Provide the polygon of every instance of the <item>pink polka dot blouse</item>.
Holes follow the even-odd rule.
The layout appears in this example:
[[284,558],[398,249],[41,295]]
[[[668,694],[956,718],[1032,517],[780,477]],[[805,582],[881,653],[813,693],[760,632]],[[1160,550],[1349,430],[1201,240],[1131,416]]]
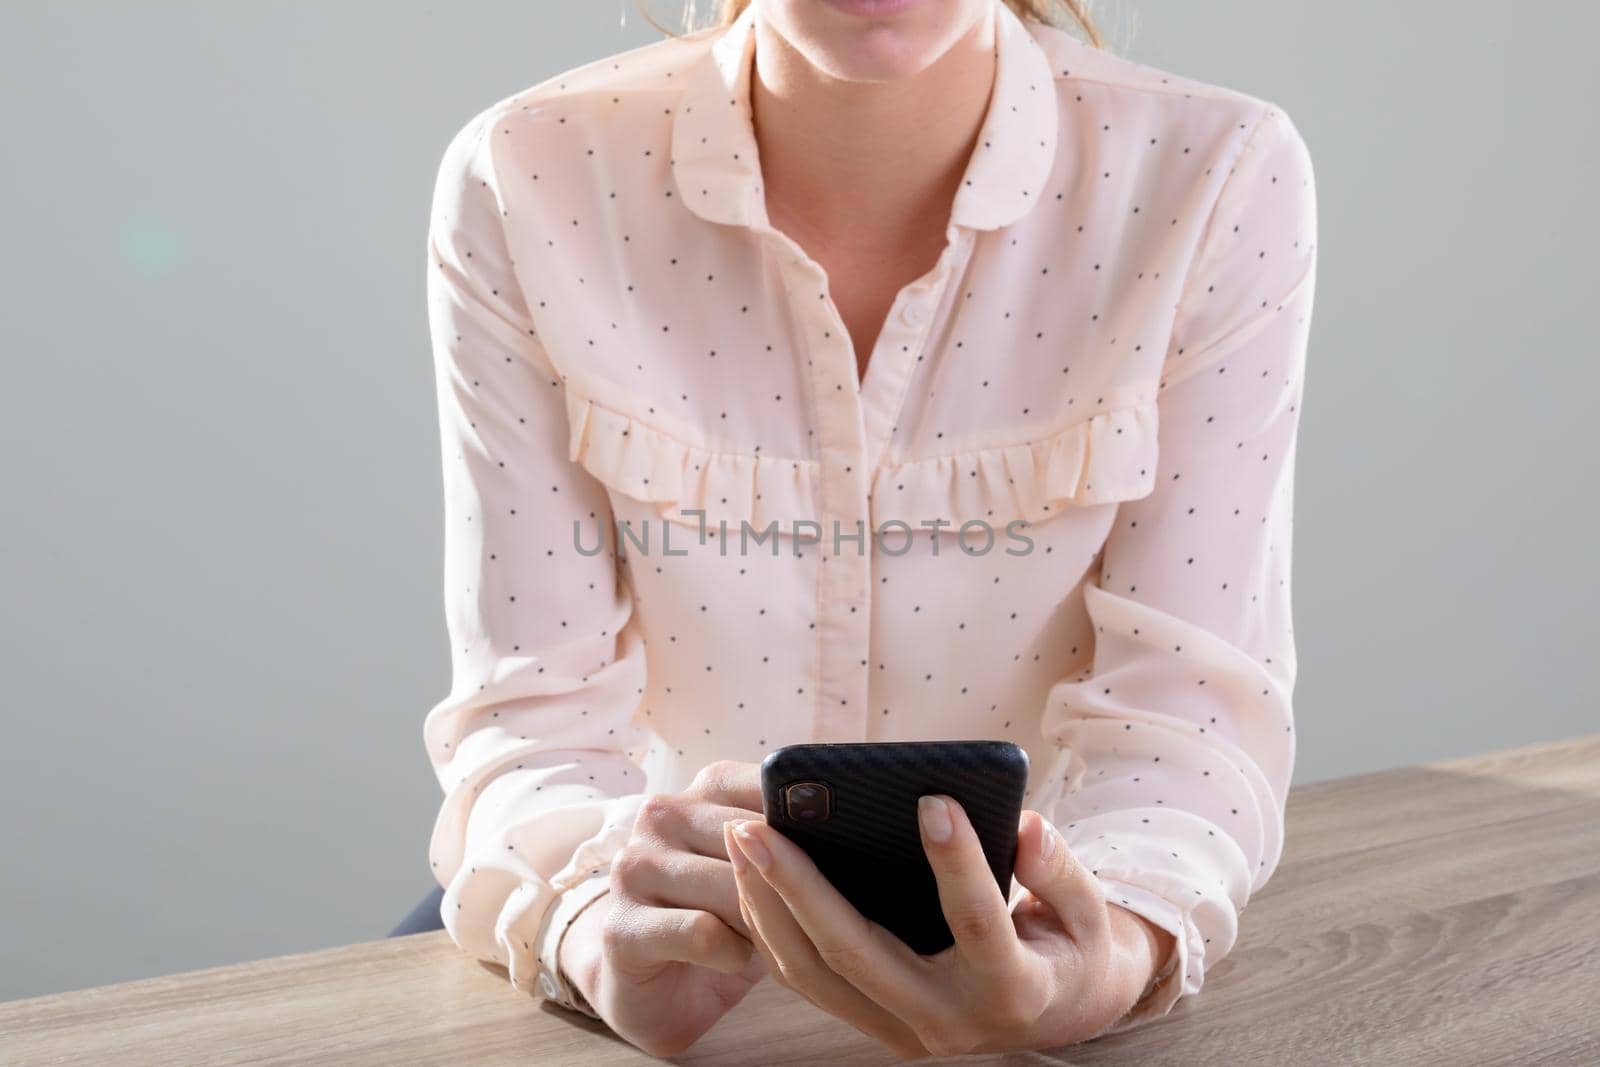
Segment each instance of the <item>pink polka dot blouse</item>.
[[489,105],[453,136],[438,171],[428,234],[427,281],[445,485],[445,598],[454,683],[425,719],[425,748],[445,793],[429,847],[449,936],[536,998],[560,993],[553,952],[566,923],[600,891],[644,795],[682,790],[712,760],[756,762],[777,745],[808,741],[1008,738],[1030,754],[1029,806],[1051,818],[1112,901],[1176,935],[1155,990],[1117,1029],[1167,1013],[1235,943],[1241,910],[1279,863],[1294,750],[1291,695],[1297,671],[1290,602],[1293,467],[1315,273],[1315,184],[1306,145],[1286,112],[1269,101],[1102,53],[1066,32],[1021,19],[996,0],[997,81],[934,267],[898,292],[862,376],[822,267],[767,219],[749,101],[757,3],[734,23],[591,62]]

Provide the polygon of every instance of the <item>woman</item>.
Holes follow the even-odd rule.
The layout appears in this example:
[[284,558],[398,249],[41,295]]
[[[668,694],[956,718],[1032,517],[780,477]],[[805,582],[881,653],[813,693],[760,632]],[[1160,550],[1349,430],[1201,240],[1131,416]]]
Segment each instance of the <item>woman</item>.
[[[517,989],[597,1016],[637,1046],[663,1056],[689,1046],[766,974],[905,1056],[1059,1046],[1165,1015],[1235,943],[1239,911],[1277,866],[1294,751],[1289,576],[1293,460],[1315,268],[1315,186],[1304,141],[1272,102],[1109,56],[1064,28],[1077,7],[1024,0],[725,0],[718,26],[590,63],[493,104],[464,125],[444,154],[432,209],[428,278],[446,487],[446,593],[455,685],[426,720],[426,748],[446,793],[430,846],[445,928],[465,952],[504,965]],[[792,741],[1009,738],[1029,751],[1031,778],[1011,900],[994,888],[958,804],[924,800],[924,840],[958,944],[937,957],[918,958],[841,902],[800,853],[763,826],[754,770],[766,751]]]

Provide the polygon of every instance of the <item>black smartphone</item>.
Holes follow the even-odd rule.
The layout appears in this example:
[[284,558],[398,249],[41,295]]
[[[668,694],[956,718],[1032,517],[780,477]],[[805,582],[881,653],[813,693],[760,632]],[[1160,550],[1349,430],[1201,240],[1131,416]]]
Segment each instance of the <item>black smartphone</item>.
[[804,850],[824,875],[863,915],[894,933],[921,955],[935,954],[955,943],[940,906],[935,877],[924,852],[917,816],[918,797],[940,793],[956,799],[970,819],[1002,896],[1009,899],[1016,853],[1017,833],[1030,764],[1025,750],[1006,740],[931,741],[793,744],[770,751],[760,766],[765,821]]

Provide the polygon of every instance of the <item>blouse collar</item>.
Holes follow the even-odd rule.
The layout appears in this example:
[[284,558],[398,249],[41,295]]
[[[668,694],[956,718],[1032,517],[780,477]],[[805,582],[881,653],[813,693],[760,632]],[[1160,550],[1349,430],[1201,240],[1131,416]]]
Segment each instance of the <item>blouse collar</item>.
[[[976,229],[994,229],[1017,221],[1038,201],[1053,164],[1058,132],[1056,94],[1051,66],[1039,42],[1006,3],[994,0],[996,72],[993,90],[977,142],[952,205],[951,223]],[[749,4],[691,68],[672,125],[672,167],[680,197],[695,214],[715,223],[750,226],[762,217],[764,205],[750,101],[755,36],[753,29],[760,3]]]

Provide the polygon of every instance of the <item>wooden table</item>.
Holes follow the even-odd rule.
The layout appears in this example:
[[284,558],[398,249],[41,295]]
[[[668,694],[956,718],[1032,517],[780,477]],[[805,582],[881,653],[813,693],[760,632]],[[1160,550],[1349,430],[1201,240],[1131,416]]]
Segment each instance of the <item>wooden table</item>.
[[[1600,735],[1310,785],[1291,793],[1287,855],[1267,887],[1248,904],[1235,951],[1210,971],[1204,991],[1143,1029],[1051,1052],[961,1059],[969,1064],[1402,1064],[1600,1064]],[[0,1064],[227,1064],[578,1064],[595,1067],[655,1062],[586,1020],[555,1008],[534,1005],[510,988],[501,970],[465,958],[440,932],[0,1004]],[[677,1063],[727,1065],[827,1064],[835,1067],[898,1062],[871,1042],[770,982],[764,982]]]

